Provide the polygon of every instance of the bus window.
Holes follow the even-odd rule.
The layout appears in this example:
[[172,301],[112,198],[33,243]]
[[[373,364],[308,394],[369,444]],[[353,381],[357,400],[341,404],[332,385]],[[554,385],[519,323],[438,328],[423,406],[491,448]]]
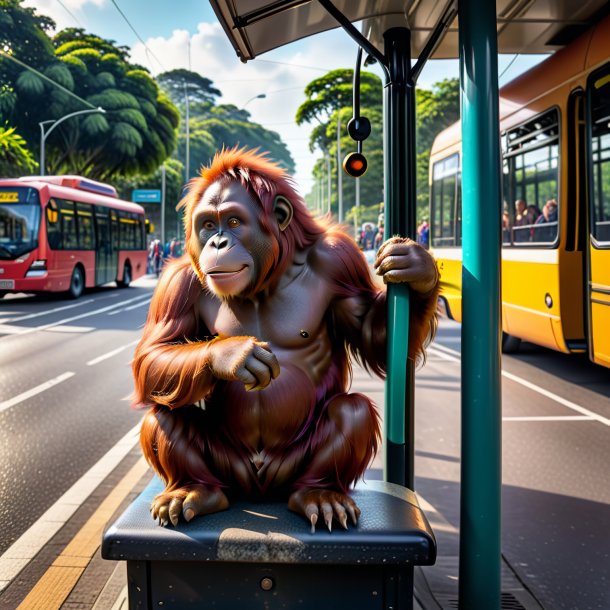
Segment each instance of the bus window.
[[592,222],[591,233],[597,245],[610,246],[610,68],[607,67],[604,71],[595,75],[590,90],[592,177],[592,197],[591,201],[592,213]]
[[62,249],[68,250],[77,249],[78,247],[78,240],[74,202],[63,200],[58,200],[62,239]]
[[513,242],[519,244],[527,243],[548,244],[554,243],[558,237],[559,131],[559,113],[557,109],[553,109],[507,132],[504,159],[508,164],[507,187],[504,195],[513,206],[519,206],[519,209],[510,211],[509,216],[513,223],[512,228]]
[[145,240],[143,228],[144,224],[143,216],[129,212],[119,211],[120,239],[121,249],[126,250],[140,250],[144,248]]
[[435,248],[461,245],[461,198],[458,153],[434,163],[432,173],[431,219],[432,233],[431,245]]
[[78,224],[78,248],[81,250],[94,250],[95,240],[93,217],[91,205],[82,203],[77,203],[76,205]]
[[13,260],[37,247],[40,218],[40,204],[37,190],[26,187],[0,187],[0,260]]

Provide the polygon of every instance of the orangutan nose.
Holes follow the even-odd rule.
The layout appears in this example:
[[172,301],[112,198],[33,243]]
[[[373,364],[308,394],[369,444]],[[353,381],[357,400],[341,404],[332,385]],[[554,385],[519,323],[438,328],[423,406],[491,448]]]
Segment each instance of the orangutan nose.
[[227,235],[220,231],[217,235],[212,238],[211,243],[212,246],[219,250],[227,248],[229,244],[229,239]]

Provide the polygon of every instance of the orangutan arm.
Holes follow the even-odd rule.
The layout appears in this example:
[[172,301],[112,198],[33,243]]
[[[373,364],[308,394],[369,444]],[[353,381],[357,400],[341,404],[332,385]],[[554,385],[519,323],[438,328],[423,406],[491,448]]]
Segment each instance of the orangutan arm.
[[263,389],[279,374],[279,365],[266,344],[248,336],[219,338],[197,339],[209,334],[198,314],[198,302],[202,295],[201,286],[188,261],[181,260],[167,268],[162,275],[154,294],[142,339],[136,349],[132,365],[135,381],[134,406],[147,406],[159,404],[173,408],[195,403],[209,395],[213,389],[217,379],[243,382],[247,390]]
[[[348,238],[334,242],[324,258],[337,295],[332,306],[336,338],[345,340],[356,358],[374,373],[381,375],[385,372],[386,360],[386,291],[375,286],[371,279],[369,269],[363,257]],[[423,357],[426,345],[436,330],[436,304],[439,290],[438,273],[432,257],[422,248],[410,240],[392,238],[381,247],[375,265],[384,282],[405,282],[410,284],[410,310],[409,357],[413,359]]]

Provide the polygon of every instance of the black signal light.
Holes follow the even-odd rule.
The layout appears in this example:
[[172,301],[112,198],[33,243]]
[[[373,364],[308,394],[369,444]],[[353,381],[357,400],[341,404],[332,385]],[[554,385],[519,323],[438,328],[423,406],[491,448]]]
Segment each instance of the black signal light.
[[359,152],[351,152],[344,158],[343,165],[344,171],[350,176],[354,178],[359,178],[366,172],[368,165],[367,161],[364,155]]

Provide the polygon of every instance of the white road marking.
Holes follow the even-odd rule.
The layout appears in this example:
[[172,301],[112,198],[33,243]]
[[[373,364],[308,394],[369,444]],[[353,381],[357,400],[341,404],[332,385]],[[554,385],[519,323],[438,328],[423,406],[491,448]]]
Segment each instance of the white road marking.
[[74,326],[64,325],[59,326],[46,329],[46,332],[71,333],[84,333],[91,332],[97,329],[94,327]]
[[[55,313],[61,311],[78,307],[97,301],[104,299],[118,297],[117,293],[112,293],[107,295],[102,295],[95,299],[78,300],[78,302],[71,304],[53,308],[54,309],[49,309],[39,312],[28,314],[10,319],[6,319],[7,322],[15,322],[34,318]],[[6,313],[19,314],[20,312],[16,311],[14,312],[4,312]]]
[[139,441],[140,423],[133,428],[69,489],[25,532],[0,556],[0,592],[4,590],[19,573],[64,525],[97,487],[117,466]]
[[440,350],[438,345],[435,344],[427,349],[427,352],[431,355],[441,360],[459,363],[461,360],[455,357]]
[[144,294],[118,303],[94,310],[75,316],[67,318],[51,323],[35,327],[21,329],[21,331],[12,335],[5,335],[5,337],[0,337],[0,340],[8,336],[29,334],[35,332],[46,330],[50,328],[62,325],[80,319],[109,311],[115,309],[142,299],[150,299],[150,294]]
[[102,361],[112,357],[120,353],[126,349],[137,344],[139,342],[139,338],[138,340],[134,341],[123,346],[115,349],[100,356],[91,360],[86,363],[88,366],[92,366]]
[[605,425],[610,426],[610,419],[604,417],[594,412],[540,387],[526,380],[505,371],[501,371],[503,376],[532,390],[570,409],[587,416]]
[[[541,387],[520,377],[503,370],[501,372],[502,376],[529,389],[589,418],[610,427],[610,419],[583,407]],[[435,343],[428,349],[436,355],[444,354],[448,356],[452,355],[460,357],[460,353],[456,351],[436,343]],[[460,361],[459,358],[455,358],[456,363]]]
[[76,374],[73,372],[66,372],[16,396],[0,403],[0,413],[46,390],[70,378]]
[[147,305],[150,303],[151,299],[148,299],[148,300],[141,303],[137,303],[137,304],[114,311],[108,313],[107,315],[111,316],[112,315],[116,315],[142,306]]

